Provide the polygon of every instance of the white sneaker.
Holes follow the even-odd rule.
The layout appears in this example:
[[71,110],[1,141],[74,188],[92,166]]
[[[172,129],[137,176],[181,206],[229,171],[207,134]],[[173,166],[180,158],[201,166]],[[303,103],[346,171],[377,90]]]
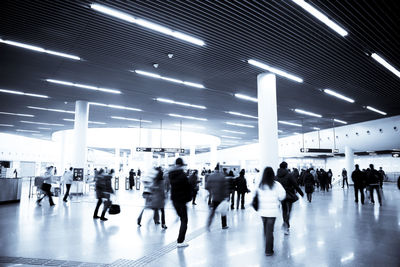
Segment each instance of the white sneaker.
[[177,243],[177,248],[180,248],[187,247],[190,245],[188,243],[184,242],[182,243]]

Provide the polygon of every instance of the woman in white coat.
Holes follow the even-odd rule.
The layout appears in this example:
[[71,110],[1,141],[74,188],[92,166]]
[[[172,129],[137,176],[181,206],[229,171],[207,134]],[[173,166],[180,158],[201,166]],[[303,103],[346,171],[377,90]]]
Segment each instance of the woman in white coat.
[[285,190],[281,184],[277,181],[275,181],[275,175],[273,169],[270,167],[266,167],[263,174],[259,187],[256,191],[258,198],[259,205],[258,212],[261,217],[263,222],[265,242],[266,242],[265,252],[267,256],[271,256],[274,252],[273,247],[274,238],[273,237],[274,226],[276,217],[280,215],[280,203],[286,196]]

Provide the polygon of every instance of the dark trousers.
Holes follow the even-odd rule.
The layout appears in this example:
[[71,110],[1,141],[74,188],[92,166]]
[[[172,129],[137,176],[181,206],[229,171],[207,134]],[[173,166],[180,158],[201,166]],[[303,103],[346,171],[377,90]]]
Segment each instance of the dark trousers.
[[182,243],[184,242],[187,229],[188,219],[187,212],[187,208],[186,203],[177,202],[173,202],[174,207],[177,213],[180,218],[181,223],[179,231],[179,233],[177,241],[178,243]]
[[66,201],[69,195],[70,190],[71,186],[71,184],[66,184],[66,194],[65,192],[63,200]]
[[193,198],[192,199],[192,203],[195,204],[195,202],[198,190],[197,192],[197,190],[193,190],[192,193]]
[[132,189],[135,185],[134,180],[134,178],[129,178],[129,189],[132,190]]
[[164,208],[160,208],[160,209],[154,209],[154,214],[153,219],[155,223],[159,223],[159,210],[161,211],[161,224],[164,225],[165,225],[165,213]]
[[364,198],[365,200],[364,192],[364,188],[354,185],[355,201],[356,202],[358,202],[358,192],[360,192],[361,196],[361,203],[364,204]]
[[235,191],[234,191],[230,193],[231,207],[231,209],[234,209],[234,203],[235,195]]
[[38,203],[40,203],[42,199],[46,196],[48,196],[49,200],[49,204],[52,206],[55,205],[52,198],[51,187],[51,185],[49,188],[45,190],[43,188],[42,191],[44,192],[44,196],[37,200]]
[[292,208],[292,202],[286,201],[288,200],[283,200],[282,203],[282,213],[284,224],[284,225],[286,228],[290,228],[290,222],[289,224],[291,210]]
[[265,248],[265,253],[267,254],[271,254],[274,252],[273,250],[274,236],[273,238],[274,226],[276,218],[274,217],[261,217],[263,222],[264,233],[265,243],[266,243]]
[[[222,202],[223,201],[212,201],[212,207],[208,218],[207,227],[208,229],[211,226],[212,220],[215,214],[215,212],[217,208]],[[221,213],[221,220],[222,226],[223,228],[227,226],[227,219],[226,215],[222,215]]]
[[99,198],[97,203],[96,206],[94,213],[94,216],[98,216],[98,211],[102,203],[103,203],[103,210],[101,216],[103,219],[108,209],[111,205],[111,201],[108,199],[104,200],[104,204],[102,198]]
[[241,199],[241,208],[244,209],[245,199],[245,193],[239,193],[238,191],[237,196],[237,204],[236,206],[238,210],[239,208],[239,203]]
[[312,200],[312,193],[307,193],[307,199],[310,203]]
[[374,196],[373,192],[375,188],[376,191],[378,196],[378,200],[380,204],[382,204],[382,200],[380,192],[380,187],[377,183],[377,185],[371,185],[369,186],[370,194],[371,202],[374,203],[376,202],[374,200]]
[[348,179],[347,178],[343,178],[342,184],[342,188],[344,188],[345,182],[346,184],[348,189]]

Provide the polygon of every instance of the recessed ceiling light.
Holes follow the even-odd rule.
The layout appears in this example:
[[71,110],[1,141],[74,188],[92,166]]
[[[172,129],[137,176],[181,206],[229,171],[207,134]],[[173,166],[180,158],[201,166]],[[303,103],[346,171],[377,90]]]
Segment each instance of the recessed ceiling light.
[[88,85],[76,83],[69,82],[67,81],[63,81],[51,79],[46,79],[47,82],[59,84],[69,86],[82,88],[96,91],[107,92],[105,93],[121,94],[121,91],[113,89],[104,88]]
[[257,98],[248,96],[243,94],[235,93],[234,96],[238,98],[254,102],[258,102],[258,99]]
[[13,113],[7,112],[0,112],[0,114],[5,115],[21,116],[24,117],[35,117],[34,115],[26,114]]
[[0,127],[14,127],[14,125],[6,124],[0,124]]
[[300,78],[296,76],[289,74],[284,71],[282,71],[273,67],[271,67],[265,64],[255,60],[251,59],[247,61],[250,64],[271,72],[294,81],[301,83],[303,82],[303,79]]
[[134,121],[147,123],[151,123],[151,121],[138,119],[130,118],[123,117],[117,116],[111,116],[111,118],[121,120]]
[[225,122],[226,124],[234,126],[249,128],[254,128],[254,126],[252,125],[237,123],[229,122]]
[[19,132],[23,132],[36,133],[40,133],[40,131],[30,130],[17,129],[16,131]]
[[366,106],[367,109],[373,111],[382,115],[386,115],[388,114],[382,111],[377,109],[370,106]]
[[390,64],[384,59],[375,53],[372,53],[371,56],[374,59],[382,65],[389,70],[399,78],[400,78],[400,71],[395,68],[395,67]]
[[239,134],[243,135],[247,133],[238,131],[227,130],[221,130],[221,131],[230,133]]
[[80,57],[64,53],[44,49],[40,47],[35,46],[21,43],[8,40],[4,40],[0,39],[0,43],[4,43],[10,45],[19,47],[35,51],[54,55],[67,58],[76,60],[80,60]]
[[325,15],[309,4],[307,3],[303,0],[293,0],[293,2],[297,4],[329,27],[343,37],[347,36],[348,32],[340,26],[331,20]]
[[338,122],[343,124],[347,124],[347,122],[342,120],[336,119],[333,120],[336,122]]
[[106,104],[94,102],[89,102],[90,105],[101,106],[110,108],[126,110],[137,111],[142,111],[141,109],[128,107],[122,106],[120,105]]
[[[182,124],[182,128],[187,128],[200,129],[204,129],[206,128],[202,126],[192,125],[184,125]],[[174,126],[180,127],[181,125],[179,124],[174,124]]]
[[310,116],[317,117],[321,118],[323,116],[312,112],[305,111],[300,109],[294,109],[295,112],[301,114],[307,115]]
[[[90,121],[87,122],[91,124],[105,125],[107,123],[102,122]],[[64,118],[63,120],[66,121],[73,122],[76,120],[72,119]]]
[[289,125],[298,127],[302,127],[302,125],[295,123],[284,121],[280,121],[279,119],[278,123],[285,124],[285,125]]
[[180,102],[169,99],[161,98],[157,98],[154,100],[161,102],[173,104],[184,106],[196,108],[201,109],[206,109],[206,107],[201,105],[196,105],[183,102]]
[[321,129],[317,127],[313,127],[314,130],[319,130]]
[[51,126],[65,126],[62,124],[57,124],[49,123],[39,122],[25,121],[21,121],[19,122],[30,124],[44,125]]
[[144,27],[164,34],[170,36],[172,36],[178,39],[195,44],[201,46],[205,45],[204,41],[186,34],[179,32],[149,21],[131,16],[130,14],[113,9],[106,6],[94,3],[96,4],[91,4],[91,8],[98,11],[111,16],[133,23],[137,24]]
[[231,136],[221,135],[222,138],[236,139],[241,139],[243,138]]
[[323,91],[328,94],[336,97],[351,103],[352,103],[356,102],[352,99],[342,95],[333,91],[329,89],[324,89]]
[[256,116],[245,114],[237,112],[229,111],[225,113],[230,113],[228,114],[244,117],[258,119],[258,117]]
[[37,129],[46,130],[51,130],[51,128],[41,127],[37,127]]
[[194,120],[207,121],[207,119],[205,118],[201,118],[190,116],[181,115],[177,114],[170,114],[172,113],[168,114],[169,116],[174,117],[189,119]]
[[61,113],[76,114],[74,113],[76,112],[72,111],[57,109],[46,108],[31,106],[27,106],[28,108],[33,109],[47,111],[57,112]]
[[142,75],[154,78],[165,80],[167,81],[185,85],[198,88],[203,88],[205,87],[201,84],[190,82],[184,81],[177,79],[166,77],[164,77],[158,74],[153,73],[140,70],[133,70],[135,71],[130,71]]
[[0,93],[6,93],[11,94],[22,95],[34,97],[43,98],[49,98],[48,96],[44,95],[36,94],[26,93],[19,91],[12,90],[0,89]]

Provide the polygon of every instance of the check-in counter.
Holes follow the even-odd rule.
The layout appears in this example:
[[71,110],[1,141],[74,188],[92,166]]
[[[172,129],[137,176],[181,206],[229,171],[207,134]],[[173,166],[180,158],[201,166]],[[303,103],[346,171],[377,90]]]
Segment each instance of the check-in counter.
[[21,198],[22,180],[21,178],[0,178],[0,204],[2,203],[11,202],[15,202],[20,201]]

